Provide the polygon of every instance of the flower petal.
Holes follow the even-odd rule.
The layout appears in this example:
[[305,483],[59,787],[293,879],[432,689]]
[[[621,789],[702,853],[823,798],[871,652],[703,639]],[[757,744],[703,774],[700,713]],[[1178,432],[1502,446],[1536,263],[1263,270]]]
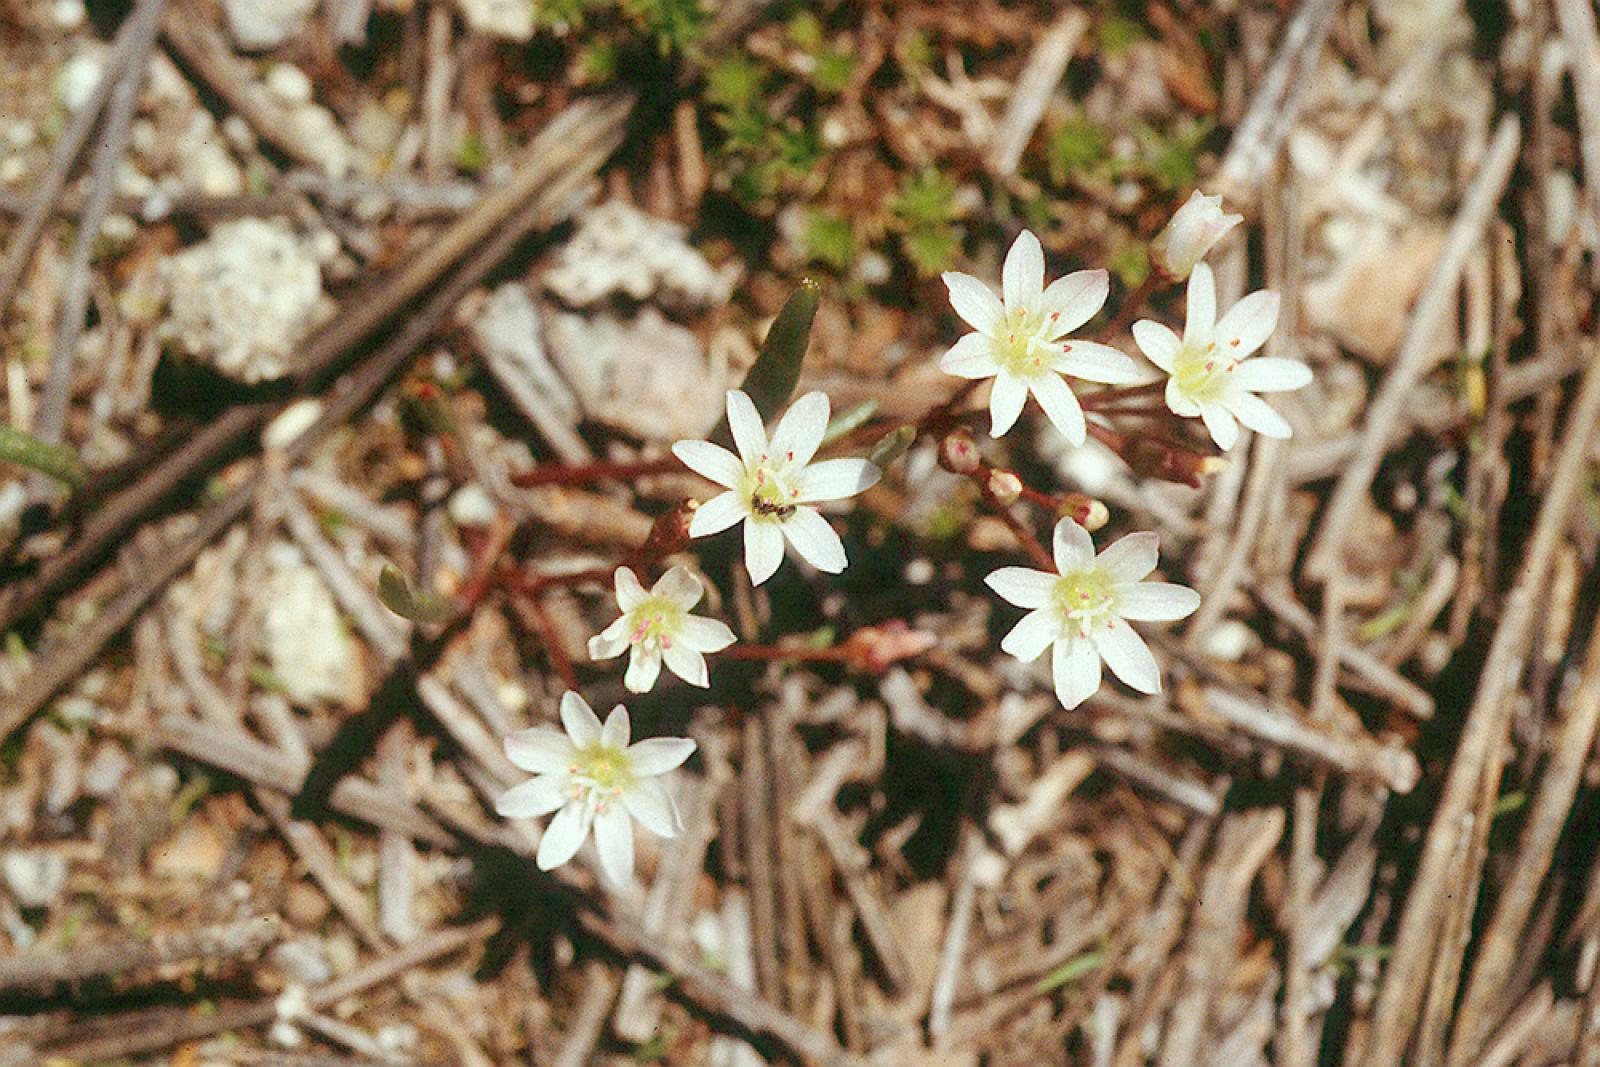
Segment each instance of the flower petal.
[[975,380],[990,377],[997,373],[999,365],[994,355],[994,341],[984,334],[975,332],[964,335],[941,357],[939,365],[941,371],[964,379]]
[[1081,446],[1086,439],[1086,421],[1080,404],[1065,380],[1051,372],[1033,380],[1031,384],[1031,391],[1054,427],[1072,445]]
[[854,457],[822,461],[808,466],[793,479],[792,487],[798,494],[791,499],[798,504],[844,499],[859,494],[877,483],[881,477],[882,471],[869,461]]
[[622,616],[609,625],[599,634],[589,640],[587,648],[590,659],[597,661],[613,658],[621,654],[630,645],[631,620],[626,616]]
[[1101,658],[1091,641],[1077,637],[1065,637],[1053,644],[1052,673],[1055,692],[1062,705],[1069,710],[1079,706],[1099,689],[1101,681]]
[[1041,295],[1039,309],[1045,320],[1043,335],[1047,340],[1054,341],[1068,334],[1090,320],[1104,306],[1109,290],[1108,272],[1101,269],[1074,272],[1054,281]]
[[663,645],[661,654],[669,670],[687,683],[702,688],[707,688],[709,683],[707,666],[703,655],[679,640]]
[[1224,403],[1233,416],[1247,427],[1268,437],[1286,439],[1292,437],[1292,426],[1264,400],[1249,393],[1241,392],[1227,398]]
[[1028,612],[1009,632],[1001,642],[1001,649],[1024,663],[1032,663],[1061,636],[1060,620],[1055,614],[1045,609]]
[[652,689],[658,678],[661,665],[661,650],[655,641],[646,641],[634,646],[630,656],[629,663],[624,679],[625,688],[634,693],[645,693]]
[[1168,380],[1165,390],[1165,401],[1168,407],[1173,413],[1183,417],[1198,417],[1201,413],[1200,407],[1181,386],[1178,378],[1174,377]]
[[958,272],[945,272],[942,277],[949,291],[951,306],[961,318],[981,334],[992,335],[997,332],[1004,318],[1005,312],[1000,300],[988,286],[977,278]]
[[1311,383],[1313,375],[1310,367],[1298,361],[1273,357],[1256,357],[1243,360],[1233,371],[1234,383],[1239,387],[1252,392],[1277,392],[1298,389]]
[[1176,357],[1183,343],[1172,330],[1163,324],[1150,320],[1139,320],[1132,325],[1132,333],[1136,343],[1145,356],[1163,372],[1172,374]]
[[572,744],[578,748],[586,748],[598,742],[603,734],[600,721],[586,701],[578,693],[568,690],[560,699],[560,717]]
[[1087,530],[1072,519],[1062,518],[1053,530],[1053,557],[1059,574],[1066,574],[1084,567],[1094,559],[1095,553],[1092,539]]
[[738,493],[730,491],[718,495],[700,504],[695,510],[689,526],[689,536],[697,538],[718,533],[749,517],[748,506]]
[[782,561],[784,553],[784,539],[775,522],[751,520],[745,523],[744,531],[746,564],[753,584],[760,585],[775,573]]
[[1059,579],[1058,575],[1023,567],[1005,567],[991,573],[985,579],[985,583],[1002,599],[1016,606],[1030,610],[1043,607],[1048,601]]
[[1126,623],[1113,622],[1095,630],[1092,637],[1095,647],[1117,678],[1135,690],[1148,694],[1159,693],[1161,686],[1160,672],[1156,661],[1143,639]]
[[1186,301],[1186,320],[1183,343],[1197,347],[1203,347],[1211,341],[1214,334],[1216,315],[1216,296],[1214,275],[1208,264],[1199,263],[1194,268],[1189,280]]
[[511,788],[499,796],[494,803],[497,814],[507,818],[533,818],[546,815],[562,807],[568,800],[566,789],[569,780],[564,774],[558,775],[551,774],[539,776]]
[[1009,250],[1002,267],[1002,298],[1006,309],[1011,312],[1036,306],[1043,291],[1044,259],[1039,239],[1030,231],[1025,229],[1016,238]]
[[734,632],[724,623],[718,620],[697,616],[685,617],[680,625],[677,636],[678,641],[697,652],[708,653],[719,651],[733,644],[736,639]]
[[756,464],[767,451],[767,438],[761,417],[750,397],[741,390],[728,390],[726,403],[728,423],[744,467],[748,468]]
[[682,440],[672,446],[672,453],[692,471],[719,485],[729,488],[734,488],[745,473],[745,465],[734,454],[726,449],[706,441],[694,440]]
[[673,838],[683,831],[682,821],[670,793],[661,782],[651,779],[634,782],[622,795],[622,802],[628,813],[645,828],[660,837]]
[[551,870],[568,862],[576,853],[587,836],[593,816],[592,809],[588,804],[574,801],[561,808],[546,828],[540,841],[535,863],[542,870]]
[[1187,617],[1197,609],[1201,602],[1200,594],[1190,588],[1172,583],[1154,582],[1139,582],[1120,587],[1116,594],[1116,611],[1122,618],[1140,621],[1173,621]]
[[648,595],[636,575],[629,567],[617,567],[614,577],[616,599],[622,612],[627,613],[635,609]]
[[1228,450],[1236,443],[1239,435],[1235,419],[1228,409],[1217,403],[1197,404],[1202,419],[1216,444],[1223,450]]
[[847,558],[840,538],[824,518],[814,508],[800,507],[781,526],[783,534],[801,557],[817,569],[827,573],[841,573],[847,565]]
[[1228,311],[1216,325],[1215,339],[1220,353],[1231,358],[1240,359],[1256,351],[1276,328],[1282,297],[1274,290],[1264,290],[1246,295]]
[[627,755],[632,773],[637,777],[652,777],[672,771],[682,765],[696,749],[696,742],[687,738],[651,738],[635,743],[627,749]]
[[1119,584],[1139,581],[1153,571],[1158,562],[1159,536],[1153,532],[1142,531],[1128,534],[1109,545],[1098,554],[1095,563],[1097,568],[1107,573],[1113,582]]
[[503,741],[504,750],[509,760],[520,769],[537,774],[563,773],[570,767],[575,747],[565,734],[548,728],[534,727],[509,734]]
[[792,404],[780,420],[775,429],[768,447],[769,454],[777,461],[790,463],[796,468],[804,467],[814,456],[825,434],[829,418],[830,404],[827,395],[819,391],[813,391],[802,396]]
[[1003,436],[1015,423],[1020,415],[1029,392],[1027,384],[1020,378],[1002,371],[995,377],[991,392],[990,404],[991,414],[991,436],[997,438]]
[[632,879],[634,865],[634,847],[632,821],[625,804],[615,804],[598,813],[594,820],[594,833],[602,871],[613,885],[624,886]]
[[621,750],[627,748],[631,734],[631,726],[629,714],[623,705],[617,704],[609,714],[604,725],[601,738],[601,744],[608,748]]
[[692,609],[702,598],[704,590],[699,578],[685,566],[675,565],[667,570],[651,589],[651,595],[663,597],[685,611]]
[[1059,355],[1053,360],[1053,367],[1059,372],[1085,380],[1114,385],[1131,384],[1140,380],[1141,374],[1138,364],[1118,349],[1095,342],[1076,340],[1061,343]]

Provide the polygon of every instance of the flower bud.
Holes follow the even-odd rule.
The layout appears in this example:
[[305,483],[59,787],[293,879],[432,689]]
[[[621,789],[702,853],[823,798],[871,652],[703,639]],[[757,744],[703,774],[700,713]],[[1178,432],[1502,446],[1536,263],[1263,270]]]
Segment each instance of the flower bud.
[[1184,280],[1221,238],[1242,221],[1241,215],[1223,213],[1221,196],[1206,197],[1197,189],[1150,244],[1151,261],[1173,280]]
[[1102,501],[1081,493],[1065,493],[1058,511],[1059,516],[1072,519],[1089,532],[1095,532],[1104,527],[1109,520],[1109,510]]
[[978,446],[971,434],[964,430],[957,430],[948,434],[941,440],[939,448],[939,463],[947,470],[957,474],[970,476],[981,468],[982,460]]
[[1023,485],[1020,478],[1010,470],[994,469],[988,472],[986,483],[987,490],[998,503],[1004,506],[1013,503],[1021,496]]

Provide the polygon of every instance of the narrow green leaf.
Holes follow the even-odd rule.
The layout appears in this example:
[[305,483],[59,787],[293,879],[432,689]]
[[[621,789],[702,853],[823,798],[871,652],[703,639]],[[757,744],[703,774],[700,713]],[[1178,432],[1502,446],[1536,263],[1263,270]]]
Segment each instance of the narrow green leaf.
[[46,443],[15,429],[0,423],[0,460],[8,461],[46,474],[72,487],[79,487],[85,479],[85,473],[75,453],[66,446]]
[[1096,950],[1073,957],[1039,980],[1034,987],[1036,993],[1043,994],[1075,981],[1092,972],[1104,962],[1106,954],[1102,951]]
[[820,285],[808,278],[803,280],[781,309],[763,344],[758,358],[746,376],[741,387],[751,398],[764,420],[773,419],[789,400],[799,380],[802,363],[808,347],[812,325],[820,300]]
[[380,600],[389,610],[402,617],[421,623],[442,623],[452,615],[450,605],[443,598],[431,593],[415,589],[394,565],[386,564],[380,573],[377,592]]
[[905,454],[917,437],[917,427],[907,424],[898,427],[881,438],[868,453],[867,458],[881,470]]
[[863,425],[875,414],[878,405],[876,401],[868,400],[837,414],[828,423],[822,441],[823,447],[844,437]]

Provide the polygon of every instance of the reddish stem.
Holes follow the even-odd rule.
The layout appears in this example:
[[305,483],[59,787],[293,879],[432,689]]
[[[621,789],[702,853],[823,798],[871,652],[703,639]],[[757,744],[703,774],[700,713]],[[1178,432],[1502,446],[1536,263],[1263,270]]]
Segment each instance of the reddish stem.
[[669,473],[682,469],[681,463],[673,456],[653,460],[626,462],[599,462],[576,465],[546,464],[512,475],[510,479],[513,485],[523,488],[555,484],[569,485],[584,484],[599,480],[626,480],[651,475]]
[[1150,272],[1137,288],[1125,298],[1116,316],[1098,334],[1096,340],[1102,343],[1108,343],[1129,327],[1150,297],[1158,287],[1168,281],[1164,272],[1153,265]]
[[1165,382],[1158,381],[1088,393],[1079,398],[1084,410],[1101,410],[1126,400],[1153,397],[1165,389]]
[[1010,508],[998,499],[990,488],[987,472],[981,470],[973,476],[979,487],[986,504],[995,512],[1017,539],[1030,559],[1044,571],[1054,573],[1055,569],[1053,558],[1040,542],[1034,532],[1012,512]]
[[742,645],[736,644],[717,653],[718,657],[734,660],[752,661],[844,662],[847,658],[846,645],[839,644],[823,648],[800,646],[766,645]]

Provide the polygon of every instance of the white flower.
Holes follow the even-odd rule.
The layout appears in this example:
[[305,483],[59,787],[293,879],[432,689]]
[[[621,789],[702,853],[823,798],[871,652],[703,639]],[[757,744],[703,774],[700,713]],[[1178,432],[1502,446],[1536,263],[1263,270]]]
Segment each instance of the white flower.
[[1242,221],[1242,215],[1224,214],[1221,195],[1206,197],[1197,189],[1174,215],[1167,225],[1151,242],[1150,255],[1153,262],[1175,281],[1186,278],[1219,240]]
[[1218,446],[1227,450],[1238,440],[1236,421],[1268,437],[1287,438],[1292,435],[1290,424],[1254,393],[1293,390],[1308,384],[1313,377],[1309,367],[1297,361],[1269,357],[1249,358],[1275,329],[1280,305],[1280,294],[1268,289],[1247,295],[1217,320],[1214,276],[1208,265],[1202,263],[1194,269],[1188,284],[1186,326],[1181,340],[1167,326],[1148,320],[1137,321],[1131,330],[1144,355],[1170,376],[1165,393],[1168,408],[1182,417],[1200,416]]
[[705,441],[679,441],[672,450],[690,469],[729,490],[699,505],[689,526],[690,537],[713,535],[743,520],[747,566],[753,583],[759,585],[774,573],[783,559],[785,538],[808,563],[827,573],[841,573],[847,562],[842,541],[811,503],[849,498],[876,484],[882,473],[867,460],[848,458],[811,462],[822,441],[831,409],[825,393],[813,392],[800,397],[781,418],[769,440],[753,402],[743,391],[730,390],[727,395],[728,421],[739,455]]
[[608,879],[621,886],[631,878],[634,859],[632,819],[659,836],[670,838],[682,833],[682,821],[672,797],[657,777],[677,768],[696,750],[692,739],[654,738],[629,745],[630,727],[627,710],[618,704],[602,726],[592,709],[577,693],[569,691],[561,698],[560,713],[566,732],[537,727],[509,735],[503,742],[508,759],[536,777],[505,792],[496,800],[496,812],[507,818],[529,818],[557,812],[543,833],[535,860],[541,870],[551,870],[573,858],[592,828],[602,868]]
[[630,567],[619,567],[615,574],[615,594],[622,616],[588,642],[588,652],[592,660],[611,659],[631,647],[630,661],[623,684],[635,694],[650,691],[657,678],[664,659],[668,669],[690,684],[704,688],[710,683],[703,653],[716,652],[734,643],[736,635],[721,621],[688,614],[704,594],[699,579],[685,567],[673,566],[647,593]]
[[1055,526],[1053,545],[1057,574],[1020,567],[1003,568],[987,576],[986,583],[1007,602],[1030,610],[1002,641],[1002,649],[1024,662],[1032,662],[1048,647],[1053,647],[1052,671],[1056,696],[1067,709],[1075,708],[1100,688],[1102,658],[1120,680],[1142,693],[1160,692],[1160,674],[1154,656],[1127,620],[1168,621],[1184,618],[1196,610],[1201,600],[1194,590],[1176,584],[1142,581],[1157,565],[1158,537],[1153,532],[1127,534],[1096,555],[1090,533],[1068,518]]
[[1038,238],[1024,229],[1008,251],[1002,270],[1003,297],[997,298],[989,286],[973,276],[951,271],[943,275],[954,311],[977,332],[962,337],[940,360],[941,371],[969,380],[994,377],[990,402],[993,437],[1000,437],[1014,425],[1031,391],[1057,430],[1073,445],[1083,445],[1087,430],[1081,406],[1061,375],[1110,384],[1128,384],[1138,379],[1138,366],[1119,350],[1094,342],[1065,339],[1067,334],[1090,320],[1106,302],[1109,277],[1104,269],[1075,272],[1044,286],[1044,257]]

